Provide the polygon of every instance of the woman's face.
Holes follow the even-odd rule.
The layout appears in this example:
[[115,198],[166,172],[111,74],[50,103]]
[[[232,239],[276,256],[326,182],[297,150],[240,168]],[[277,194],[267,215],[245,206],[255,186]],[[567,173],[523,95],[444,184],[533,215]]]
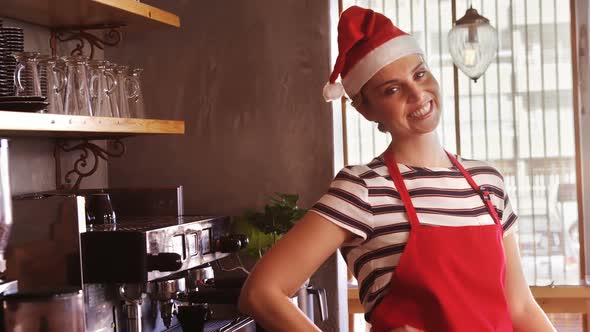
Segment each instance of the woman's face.
[[441,112],[439,98],[439,85],[420,55],[410,55],[399,59],[381,69],[363,86],[362,91],[365,101],[358,109],[368,120],[379,122],[396,138],[407,137],[429,133],[435,130],[440,120]]

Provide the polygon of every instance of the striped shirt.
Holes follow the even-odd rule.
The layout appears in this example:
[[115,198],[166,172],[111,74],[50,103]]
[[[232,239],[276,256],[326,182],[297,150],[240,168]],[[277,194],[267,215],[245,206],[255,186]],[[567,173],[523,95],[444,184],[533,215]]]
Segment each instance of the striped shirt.
[[[393,183],[382,155],[365,165],[347,166],[337,174],[328,191],[310,210],[357,235],[341,246],[341,252],[349,268],[358,281],[360,299],[365,311],[365,319],[369,321],[372,310],[389,289],[389,285],[409,236],[410,226],[401,198]],[[489,225],[494,223],[479,194],[472,188],[459,170],[455,166],[447,168],[426,168],[398,164],[400,171],[422,224],[445,226]],[[504,188],[503,177],[496,169],[481,161],[460,159],[461,163],[479,186],[485,186],[491,195],[491,199],[501,220],[505,235],[511,232],[517,219]]]

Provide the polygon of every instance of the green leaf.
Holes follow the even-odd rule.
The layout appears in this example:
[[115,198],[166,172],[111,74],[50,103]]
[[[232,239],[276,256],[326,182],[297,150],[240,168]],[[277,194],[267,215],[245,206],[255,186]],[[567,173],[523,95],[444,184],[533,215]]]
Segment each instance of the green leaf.
[[247,218],[241,217],[237,217],[232,219],[232,232],[240,234],[245,234],[249,238],[249,242],[248,247],[243,250],[247,252],[246,253],[256,258],[260,258],[260,252],[264,253],[274,245],[275,240],[273,236],[262,231],[255,226],[248,222]]
[[275,238],[288,232],[291,228],[306,212],[306,210],[298,208],[297,203],[299,199],[299,195],[295,194],[275,193],[273,196],[269,197],[269,203],[264,207],[263,212],[246,211],[243,217],[246,222],[257,228],[260,231],[266,234],[271,235]]

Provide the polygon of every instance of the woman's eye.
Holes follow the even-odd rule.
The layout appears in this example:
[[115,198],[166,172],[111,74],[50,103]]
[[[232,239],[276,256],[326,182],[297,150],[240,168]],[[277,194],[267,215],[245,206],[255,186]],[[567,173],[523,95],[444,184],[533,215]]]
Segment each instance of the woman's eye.
[[417,79],[422,78],[426,75],[426,71],[421,71],[417,73],[416,72],[416,77]]
[[391,95],[395,94],[398,90],[398,89],[397,85],[396,87],[391,87],[387,89],[386,88],[385,94],[387,95]]

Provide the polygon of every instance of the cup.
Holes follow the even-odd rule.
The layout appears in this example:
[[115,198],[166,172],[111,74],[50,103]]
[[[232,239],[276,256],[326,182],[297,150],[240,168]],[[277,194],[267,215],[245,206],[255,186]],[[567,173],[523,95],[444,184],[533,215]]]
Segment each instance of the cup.
[[205,323],[207,320],[211,319],[211,312],[209,308],[208,304],[194,304],[190,305],[179,305],[177,308],[177,312],[176,314],[181,326],[183,331],[203,331]]
[[145,118],[145,112],[143,96],[141,86],[141,74],[144,70],[141,68],[132,68],[129,72],[129,77],[133,83],[132,85],[136,90],[135,96],[129,97],[129,108],[130,116],[136,118]]
[[67,69],[67,76],[66,93],[64,111],[65,115],[75,115],[92,116],[91,103],[90,105],[89,82],[87,68],[87,58],[82,56],[68,56],[63,58],[66,63]]
[[92,111],[94,116],[107,117],[112,117],[116,115],[116,111],[113,108],[112,98],[114,98],[113,94],[117,86],[117,85],[114,75],[110,72],[106,70],[107,61],[97,60],[93,60],[89,62],[90,76],[91,76],[90,83],[90,94]]
[[136,80],[132,79],[129,74],[129,67],[120,65],[114,67],[115,76],[117,81],[116,97],[118,102],[117,103],[119,111],[119,116],[123,118],[131,118],[130,107],[130,101],[136,99],[138,95],[138,90],[139,88]]
[[47,111],[48,113],[59,114],[64,114],[64,106],[62,93],[66,86],[67,80],[64,69],[57,65],[61,61],[60,58],[46,55],[39,56],[39,67],[40,71],[45,73],[46,79],[46,88],[47,100],[49,104]]
[[17,63],[14,73],[15,95],[18,96],[42,96],[40,77],[38,67],[38,60],[39,52],[16,52],[11,55],[16,59]]
[[118,94],[118,82],[117,78],[115,74],[116,65],[109,61],[105,61],[105,75],[114,78],[114,82],[115,88],[109,95],[109,102],[111,111],[114,117],[120,117]]

